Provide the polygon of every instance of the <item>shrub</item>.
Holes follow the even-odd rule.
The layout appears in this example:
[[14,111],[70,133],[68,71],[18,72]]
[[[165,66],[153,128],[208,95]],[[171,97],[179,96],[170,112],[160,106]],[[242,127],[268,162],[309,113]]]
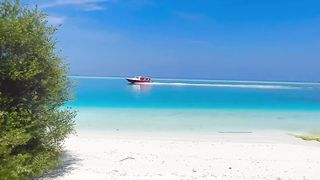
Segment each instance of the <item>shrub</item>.
[[32,9],[26,6],[22,6],[18,1],[2,0],[0,3],[0,175],[1,179],[23,179],[40,175],[56,166],[59,162],[59,152],[61,152],[62,142],[73,130],[75,112],[64,106],[65,102],[70,100],[70,83],[67,77],[67,66],[61,63],[63,59],[58,55],[56,48],[56,39],[53,37],[57,29],[49,25],[46,20],[47,16],[36,8]]

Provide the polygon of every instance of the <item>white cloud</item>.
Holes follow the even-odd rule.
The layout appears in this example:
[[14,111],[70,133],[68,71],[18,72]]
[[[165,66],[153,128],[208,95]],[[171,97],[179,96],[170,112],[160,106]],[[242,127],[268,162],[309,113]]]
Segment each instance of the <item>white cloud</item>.
[[58,17],[54,16],[50,16],[47,18],[48,24],[49,24],[54,26],[63,24],[65,21],[65,17]]
[[103,2],[109,2],[112,0],[55,0],[52,2],[40,5],[41,8],[51,8],[59,6],[75,6],[81,9],[90,11],[97,10],[102,10],[106,8],[99,4]]
[[96,4],[87,4],[82,6],[81,5],[81,9],[85,10],[86,11],[94,11],[105,10],[106,8],[107,7],[100,6]]

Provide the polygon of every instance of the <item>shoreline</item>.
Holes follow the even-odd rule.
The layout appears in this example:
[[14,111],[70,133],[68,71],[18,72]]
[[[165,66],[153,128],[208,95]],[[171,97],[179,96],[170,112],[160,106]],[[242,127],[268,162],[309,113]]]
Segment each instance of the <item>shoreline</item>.
[[[266,130],[256,129],[252,131],[214,131],[210,132],[206,131],[201,132],[197,131],[122,131],[117,129],[111,130],[102,130],[78,129],[76,133],[70,136],[68,139],[79,138],[85,138],[112,139],[123,139],[154,140],[158,140],[187,141],[206,141],[217,142],[221,141],[234,142],[256,142],[261,143],[265,142],[282,143],[289,143],[302,144],[305,142],[313,142],[311,141],[306,141],[300,138],[300,136],[302,137],[305,132],[299,132],[293,133],[288,131],[282,130]],[[317,144],[316,142],[311,144]]]
[[143,133],[107,132],[103,133],[88,131],[79,131],[77,135],[70,136],[65,143],[66,154],[65,163],[60,169],[50,173],[42,179],[127,179],[242,179],[320,179],[320,157],[318,152],[320,151],[320,142],[305,141],[280,131],[259,131],[251,133],[236,134],[234,133],[212,133],[208,134],[190,133]]

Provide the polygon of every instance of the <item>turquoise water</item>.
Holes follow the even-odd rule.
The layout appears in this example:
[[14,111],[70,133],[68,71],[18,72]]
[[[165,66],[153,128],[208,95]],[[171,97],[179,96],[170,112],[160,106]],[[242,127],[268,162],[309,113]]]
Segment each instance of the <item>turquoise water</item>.
[[78,128],[102,130],[145,131],[227,131],[248,130],[250,131],[260,129],[269,130],[302,131],[310,131],[314,132],[320,130],[320,84],[316,83],[259,82],[222,81],[196,80],[183,80],[155,79],[153,83],[141,85],[130,85],[122,78],[106,78],[70,77],[77,84],[75,94],[76,100],[67,104],[78,110],[77,124]]

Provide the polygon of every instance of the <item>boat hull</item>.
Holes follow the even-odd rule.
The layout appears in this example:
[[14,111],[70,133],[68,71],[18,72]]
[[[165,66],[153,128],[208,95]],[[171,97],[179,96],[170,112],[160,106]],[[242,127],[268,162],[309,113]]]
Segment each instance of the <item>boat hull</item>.
[[127,78],[126,80],[129,82],[134,84],[135,83],[149,83],[152,81],[150,80],[140,80]]

